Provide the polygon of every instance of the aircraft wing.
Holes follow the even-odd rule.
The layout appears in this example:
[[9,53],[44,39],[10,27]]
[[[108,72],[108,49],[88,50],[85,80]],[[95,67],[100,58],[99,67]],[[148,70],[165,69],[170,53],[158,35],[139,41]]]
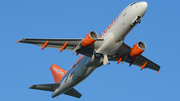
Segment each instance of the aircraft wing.
[[[140,57],[139,55],[133,63],[135,65],[140,67],[144,66],[142,65],[147,62],[146,66],[143,68],[147,68],[155,70],[159,72],[160,68],[160,66],[148,59],[142,55],[140,55]],[[120,57],[124,54],[125,54],[124,58],[121,60],[126,62],[128,63],[131,63],[132,59],[128,58],[128,56],[131,50],[131,47],[130,47],[124,43],[122,45],[117,52],[117,56],[111,58],[110,61],[118,61]]]
[[[20,43],[18,42],[23,43],[34,44],[38,46],[42,47],[42,51],[45,47],[51,48],[62,49],[62,48],[66,50],[72,50],[73,52],[77,52],[76,49],[82,41],[82,38],[74,39],[44,39],[28,38],[24,38],[16,42]],[[94,49],[98,47],[102,44],[103,40],[104,39],[97,39],[95,43],[92,45],[88,47],[83,49],[83,50],[79,53],[87,56],[92,56]]]

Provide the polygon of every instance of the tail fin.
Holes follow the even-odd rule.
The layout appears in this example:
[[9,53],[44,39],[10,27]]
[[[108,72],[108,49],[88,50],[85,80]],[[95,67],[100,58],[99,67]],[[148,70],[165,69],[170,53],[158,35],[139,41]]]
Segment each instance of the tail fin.
[[55,83],[59,83],[60,81],[66,73],[66,71],[60,67],[55,64],[53,64],[50,68],[52,74],[54,79]]

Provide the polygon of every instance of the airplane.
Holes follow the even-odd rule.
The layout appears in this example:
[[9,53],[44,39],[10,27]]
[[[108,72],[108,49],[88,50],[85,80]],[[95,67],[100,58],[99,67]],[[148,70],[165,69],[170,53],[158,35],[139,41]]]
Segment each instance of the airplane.
[[51,84],[46,84],[34,85],[30,86],[30,89],[36,89],[40,90],[51,91],[53,92],[52,97],[53,98],[61,94],[64,94],[79,98],[82,96],[78,91],[73,88],[75,86],[88,77],[96,68],[101,66],[110,64],[109,61],[117,61],[117,65],[121,62],[125,62],[129,63],[129,66],[134,65],[138,66],[143,70],[144,68],[148,68],[159,72],[160,68],[160,66],[140,54],[142,54],[146,48],[146,44],[144,42],[140,41],[135,44],[132,48],[123,42],[127,34],[140,22],[146,11],[148,6],[147,2],[142,1],[144,2],[134,2],[127,6],[112,22],[102,33],[98,38],[98,34],[94,31],[90,31],[84,38],[77,39],[73,38],[69,39],[44,39],[28,38],[24,38],[16,42],[19,43],[23,43],[34,44],[38,46],[42,47],[42,51],[45,47],[52,48],[60,49],[60,53],[64,50],[70,50],[77,55],[82,53],[82,55],[72,66],[68,71],[66,71],[60,67],[58,65],[54,64],[50,67],[55,83]]

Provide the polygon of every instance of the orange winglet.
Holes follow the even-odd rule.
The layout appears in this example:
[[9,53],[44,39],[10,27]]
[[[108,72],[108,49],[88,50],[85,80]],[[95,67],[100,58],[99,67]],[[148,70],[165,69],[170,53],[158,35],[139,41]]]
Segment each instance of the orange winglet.
[[146,66],[147,62],[146,62],[142,65],[141,69],[142,71],[145,66]]
[[19,41],[18,39],[17,44],[19,44],[20,39]]
[[81,51],[81,50],[80,48],[77,52],[76,57]]
[[42,50],[46,47],[49,41],[45,41],[47,42],[42,46]]
[[119,58],[119,59],[117,63],[118,65],[120,63],[125,54],[123,55]]
[[159,69],[157,69],[158,74],[159,73]]
[[62,47],[60,51],[61,52],[62,52],[68,43],[70,41],[67,41]]

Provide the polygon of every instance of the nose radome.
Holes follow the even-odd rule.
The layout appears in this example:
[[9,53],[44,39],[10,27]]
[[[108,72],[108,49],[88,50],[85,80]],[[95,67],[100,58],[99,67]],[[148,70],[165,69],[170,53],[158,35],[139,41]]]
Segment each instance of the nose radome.
[[142,7],[146,10],[148,6],[147,2],[143,1],[145,2],[141,2]]

